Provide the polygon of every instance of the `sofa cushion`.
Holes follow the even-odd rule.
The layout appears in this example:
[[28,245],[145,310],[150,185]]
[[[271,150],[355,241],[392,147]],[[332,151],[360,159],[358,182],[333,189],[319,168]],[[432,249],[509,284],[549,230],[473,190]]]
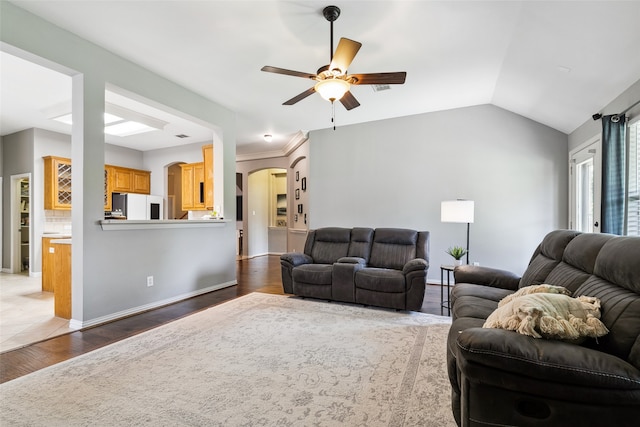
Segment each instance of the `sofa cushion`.
[[597,257],[593,271],[598,276],[633,292],[640,294],[640,237],[618,237],[607,242],[603,246]]
[[347,256],[361,258],[368,262],[370,256],[372,239],[375,231],[371,228],[353,228],[351,232],[351,238]]
[[562,259],[565,248],[580,232],[569,230],[555,230],[546,235],[541,243],[536,250],[527,268],[520,281],[520,287],[528,286],[538,284],[548,283],[547,277]]
[[414,230],[386,228],[380,228],[375,230],[369,263],[371,267],[388,268],[402,270],[403,266],[410,260],[416,258],[416,245],[418,238],[418,232]]
[[562,260],[549,274],[546,279],[546,283],[563,286],[573,292],[590,277],[594,270],[596,259],[601,249],[605,243],[616,236],[608,234],[589,234],[585,233],[577,236],[567,245],[563,254]]
[[611,333],[599,340],[599,349],[615,355],[626,360],[640,369],[640,256],[640,237],[617,237],[605,243],[598,256],[594,268],[594,275],[575,291],[574,295],[591,295],[597,297],[601,300],[602,320]]
[[498,302],[509,295],[513,294],[513,291],[499,288],[494,288],[487,286],[469,283],[456,283],[451,292],[451,304],[453,305],[457,298],[465,296],[470,296],[479,297],[496,302]]
[[594,344],[594,348],[614,355],[627,361],[640,369],[640,295],[616,285],[594,275],[576,291],[574,295],[590,295],[601,299],[601,320],[610,331],[610,334],[598,339],[598,344]]
[[313,245],[310,250],[309,254],[317,264],[331,264],[335,262],[340,258],[348,255],[351,233],[351,229],[334,227],[328,227],[315,230],[313,238],[314,238]]
[[296,283],[302,283],[320,285],[331,285],[332,281],[332,264],[305,264],[294,268],[292,274],[293,274],[294,288]]
[[494,301],[478,296],[459,296],[455,298],[455,303],[452,307],[452,319],[458,319],[467,317],[485,319],[498,307],[498,300]]
[[371,268],[363,268],[356,273],[355,278],[355,284],[356,288],[366,289],[371,291],[393,293],[401,293],[406,291],[405,277],[401,271],[391,269]]

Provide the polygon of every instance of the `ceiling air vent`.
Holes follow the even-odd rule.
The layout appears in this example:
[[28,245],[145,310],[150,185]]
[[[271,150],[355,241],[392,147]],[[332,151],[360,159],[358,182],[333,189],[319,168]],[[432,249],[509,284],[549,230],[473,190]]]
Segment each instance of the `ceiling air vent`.
[[188,138],[189,136],[185,134],[177,134],[179,135],[175,135],[175,137],[183,139],[181,138]]
[[391,89],[389,88],[391,87],[387,84],[375,84],[371,86],[375,93],[376,92],[387,90]]

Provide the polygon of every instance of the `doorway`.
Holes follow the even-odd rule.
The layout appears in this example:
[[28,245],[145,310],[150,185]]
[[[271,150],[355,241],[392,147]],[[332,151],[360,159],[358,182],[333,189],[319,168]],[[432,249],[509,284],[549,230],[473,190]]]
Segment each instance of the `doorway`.
[[31,173],[11,175],[11,205],[10,203],[11,215],[10,219],[11,225],[11,258],[10,269],[12,274],[25,273],[29,275],[31,271],[31,256],[30,252],[32,237],[30,230],[32,221],[31,216]]
[[570,187],[570,216],[569,220],[570,228],[578,231],[591,233],[600,231],[601,169],[601,141],[599,136],[579,147],[570,153],[569,177]]

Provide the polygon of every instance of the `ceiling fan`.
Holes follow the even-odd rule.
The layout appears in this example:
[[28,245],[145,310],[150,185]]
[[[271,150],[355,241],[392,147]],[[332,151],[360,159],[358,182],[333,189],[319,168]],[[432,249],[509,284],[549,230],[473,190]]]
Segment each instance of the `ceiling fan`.
[[360,74],[347,74],[347,70],[362,44],[356,41],[341,37],[334,55],[333,50],[333,22],[340,16],[340,9],[336,6],[326,6],[323,11],[323,15],[330,23],[330,64],[320,67],[316,74],[302,72],[269,66],[264,66],[261,71],[311,79],[317,82],[314,86],[294,97],[284,102],[283,105],[293,105],[317,91],[325,99],[333,103],[338,99],[348,111],[361,105],[350,91],[351,85],[375,85],[404,84],[406,77],[406,72],[395,72]]

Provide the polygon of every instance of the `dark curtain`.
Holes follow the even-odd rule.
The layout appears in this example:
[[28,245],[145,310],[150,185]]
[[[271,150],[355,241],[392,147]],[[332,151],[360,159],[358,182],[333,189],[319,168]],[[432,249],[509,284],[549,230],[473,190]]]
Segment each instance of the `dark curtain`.
[[[602,143],[603,149],[602,164],[602,196],[601,229],[602,233],[610,233],[620,235],[624,234],[624,220],[626,199],[625,194],[625,186],[626,150],[625,137],[626,121],[624,115],[602,116]],[[616,121],[611,119],[616,117],[620,119]]]

